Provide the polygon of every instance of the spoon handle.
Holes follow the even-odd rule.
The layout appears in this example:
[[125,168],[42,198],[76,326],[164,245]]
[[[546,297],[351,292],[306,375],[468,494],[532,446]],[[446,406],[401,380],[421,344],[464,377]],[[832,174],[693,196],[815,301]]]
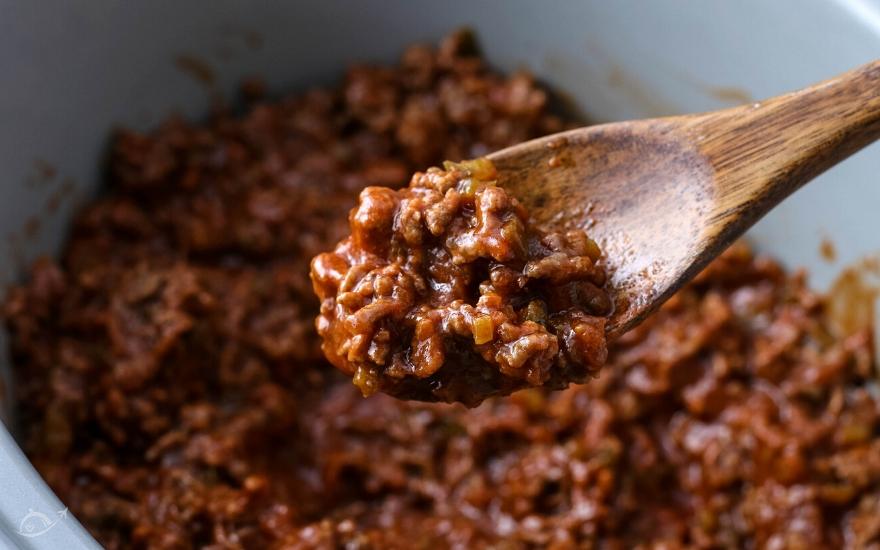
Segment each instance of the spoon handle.
[[880,61],[875,61],[816,85],[758,103],[693,117],[684,129],[710,162],[716,174],[718,200],[713,214],[720,232],[732,237],[740,233],[777,204],[812,178],[859,150],[880,138]]

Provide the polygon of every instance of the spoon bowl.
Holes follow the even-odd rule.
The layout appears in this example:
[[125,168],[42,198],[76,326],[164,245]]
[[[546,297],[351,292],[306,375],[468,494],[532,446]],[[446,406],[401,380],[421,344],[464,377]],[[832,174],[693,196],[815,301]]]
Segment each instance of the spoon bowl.
[[778,203],[811,179],[880,137],[880,60],[806,89],[761,102],[709,113],[613,123],[581,128],[525,142],[490,155],[505,186],[526,206],[536,223],[553,229],[583,229],[600,244],[609,276],[608,287],[616,306],[607,326],[608,335],[615,338],[642,320]]

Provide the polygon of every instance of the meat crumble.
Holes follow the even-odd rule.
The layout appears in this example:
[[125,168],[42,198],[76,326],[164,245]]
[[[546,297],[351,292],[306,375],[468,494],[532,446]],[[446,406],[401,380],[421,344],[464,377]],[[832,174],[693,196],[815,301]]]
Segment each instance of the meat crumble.
[[562,130],[564,123],[548,112],[548,95],[525,73],[503,76],[489,70],[458,33],[435,48],[413,46],[396,67],[355,67],[338,87],[253,105],[240,117],[221,111],[199,126],[175,118],[149,134],[126,131],[115,137],[106,191],[77,217],[60,260],[36,263],[26,283],[9,291],[4,308],[15,374],[20,443],[42,476],[88,530],[108,549],[228,549],[595,548],[873,548],[880,542],[880,396],[869,329],[835,329],[822,297],[810,292],[803,277],[741,247],[731,249],[641,325],[612,344],[599,378],[555,393],[537,386],[475,407],[402,401],[380,394],[365,400],[351,382],[323,359],[313,321],[320,311],[309,280],[309,260],[348,234],[347,214],[365,186],[398,186],[410,174],[449,159],[476,158],[525,139]]
[[405,190],[370,186],[361,192],[359,205],[350,214],[351,235],[330,252],[313,259],[311,277],[322,304],[317,327],[327,359],[351,377],[366,397],[379,390],[401,398],[428,401],[462,402],[473,407],[485,398],[536,385],[560,390],[570,382],[583,382],[606,361],[605,317],[611,309],[609,296],[602,290],[606,274],[598,264],[600,249],[582,230],[550,234],[532,225],[523,206],[507,193],[491,160],[481,158],[416,173]]

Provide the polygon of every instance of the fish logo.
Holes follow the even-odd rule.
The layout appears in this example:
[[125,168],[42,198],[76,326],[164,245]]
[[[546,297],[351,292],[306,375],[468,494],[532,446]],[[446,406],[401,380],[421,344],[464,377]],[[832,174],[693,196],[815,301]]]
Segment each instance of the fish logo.
[[56,512],[56,517],[51,517],[44,513],[30,509],[27,515],[23,517],[19,525],[18,532],[21,536],[32,538],[40,536],[46,533],[59,522],[67,517],[69,508],[65,508]]

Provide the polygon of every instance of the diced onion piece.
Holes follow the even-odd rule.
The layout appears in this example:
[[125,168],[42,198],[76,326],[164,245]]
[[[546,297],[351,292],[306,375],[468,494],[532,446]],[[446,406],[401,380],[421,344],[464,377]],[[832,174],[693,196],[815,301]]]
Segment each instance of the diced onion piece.
[[587,238],[587,255],[594,261],[598,260],[601,255],[601,251],[597,243],[591,238]]
[[378,391],[378,386],[377,381],[378,375],[375,369],[362,366],[359,366],[356,371],[352,381],[360,390],[364,397],[368,397]]
[[450,171],[456,169],[465,171],[475,179],[485,182],[488,180],[492,180],[496,179],[497,171],[493,163],[489,160],[485,158],[476,158],[478,159],[466,160],[459,162],[444,161],[443,166],[445,170]]
[[484,344],[493,340],[494,334],[494,329],[493,322],[490,316],[486,315],[475,318],[473,325],[474,340],[476,345]]
[[526,320],[535,322],[541,324],[545,324],[547,313],[545,304],[540,300],[531,300],[526,308],[525,317]]
[[470,198],[474,197],[480,185],[480,183],[474,178],[467,178],[460,181],[457,186],[457,190],[463,197]]

